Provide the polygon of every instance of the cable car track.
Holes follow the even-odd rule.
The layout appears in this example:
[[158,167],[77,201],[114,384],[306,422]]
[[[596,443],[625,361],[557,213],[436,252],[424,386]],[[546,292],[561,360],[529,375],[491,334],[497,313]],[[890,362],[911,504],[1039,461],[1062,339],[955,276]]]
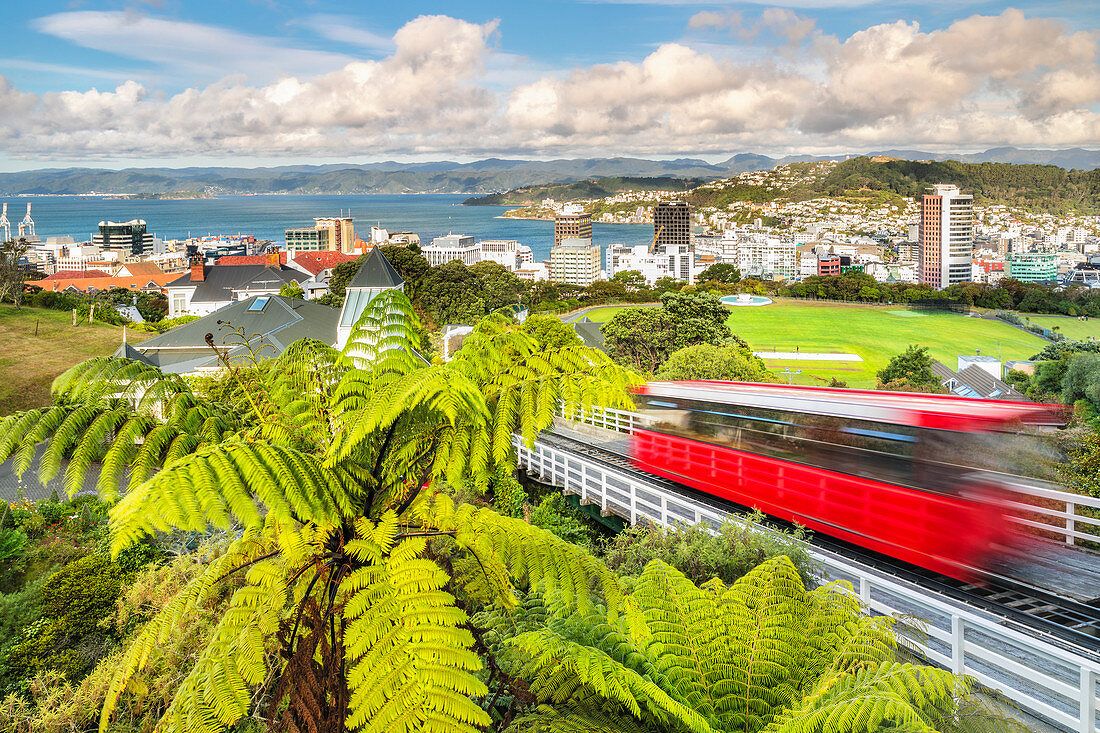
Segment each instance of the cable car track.
[[[815,548],[846,557],[871,567],[877,572],[916,584],[994,615],[1008,623],[1072,644],[1087,656],[1100,660],[1100,608],[1068,599],[1008,577],[983,571],[986,582],[982,584],[968,584],[819,533],[814,533],[810,542]],[[743,514],[751,509],[668,479],[650,474],[635,467],[628,455],[603,446],[599,447],[557,433],[549,432],[540,435],[539,440],[640,478],[648,484],[687,497],[722,513]],[[769,516],[769,524],[790,529],[791,523]]]

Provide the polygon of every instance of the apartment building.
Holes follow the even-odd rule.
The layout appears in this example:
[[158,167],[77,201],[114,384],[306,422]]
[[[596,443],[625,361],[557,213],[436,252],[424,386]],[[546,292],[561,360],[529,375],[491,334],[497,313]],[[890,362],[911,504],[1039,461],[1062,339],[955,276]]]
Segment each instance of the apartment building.
[[357,241],[352,217],[327,217],[315,218],[315,229],[330,231],[329,239],[333,250],[346,254],[350,254],[358,250]]
[[937,184],[932,187],[932,193],[922,196],[919,234],[920,254],[918,265],[921,282],[938,289],[970,280],[974,232],[973,196],[962,194],[956,185]]

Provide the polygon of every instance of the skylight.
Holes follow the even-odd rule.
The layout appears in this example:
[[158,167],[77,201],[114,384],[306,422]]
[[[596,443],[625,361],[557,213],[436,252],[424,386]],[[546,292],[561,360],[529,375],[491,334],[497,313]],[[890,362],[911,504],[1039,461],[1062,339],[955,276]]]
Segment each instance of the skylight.
[[251,305],[247,308],[247,312],[252,312],[263,311],[270,299],[270,296],[260,296],[255,299]]

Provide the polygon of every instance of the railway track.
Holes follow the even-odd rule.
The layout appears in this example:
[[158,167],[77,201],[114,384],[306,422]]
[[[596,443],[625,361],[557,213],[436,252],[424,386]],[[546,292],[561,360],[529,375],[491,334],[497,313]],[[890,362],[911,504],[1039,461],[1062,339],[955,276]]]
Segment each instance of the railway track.
[[[883,574],[924,587],[994,615],[1005,623],[1069,644],[1086,656],[1100,661],[1100,608],[1065,598],[1007,576],[983,572],[984,583],[968,584],[815,532],[810,542],[816,548],[855,560]],[[645,480],[648,484],[686,497],[723,513],[744,514],[752,508],[721,499],[688,486],[650,474],[635,467],[625,451],[626,440],[617,442],[622,444],[597,446],[557,433],[542,433],[539,439]],[[769,517],[769,524],[790,529],[791,523]]]

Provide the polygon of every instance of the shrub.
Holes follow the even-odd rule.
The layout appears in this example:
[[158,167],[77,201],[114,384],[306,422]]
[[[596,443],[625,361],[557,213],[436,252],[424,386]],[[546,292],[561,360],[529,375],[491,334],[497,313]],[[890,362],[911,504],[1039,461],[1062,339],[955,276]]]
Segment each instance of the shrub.
[[579,510],[572,506],[561,493],[555,492],[544,497],[530,515],[529,520],[530,524],[549,531],[569,542],[581,545],[586,545],[595,539],[595,533],[581,520]]
[[67,510],[60,504],[49,500],[39,503],[37,510],[46,525],[54,525],[63,523],[66,519],[68,515]]
[[698,585],[716,577],[729,585],[767,559],[783,555],[789,556],[806,584],[812,583],[814,566],[805,543],[806,532],[800,528],[788,532],[763,528],[763,514],[755,512],[743,518],[727,520],[714,535],[701,525],[670,529],[649,525],[636,525],[625,530],[606,544],[604,560],[608,566],[623,575],[638,576],[651,560],[659,559],[675,567]]

